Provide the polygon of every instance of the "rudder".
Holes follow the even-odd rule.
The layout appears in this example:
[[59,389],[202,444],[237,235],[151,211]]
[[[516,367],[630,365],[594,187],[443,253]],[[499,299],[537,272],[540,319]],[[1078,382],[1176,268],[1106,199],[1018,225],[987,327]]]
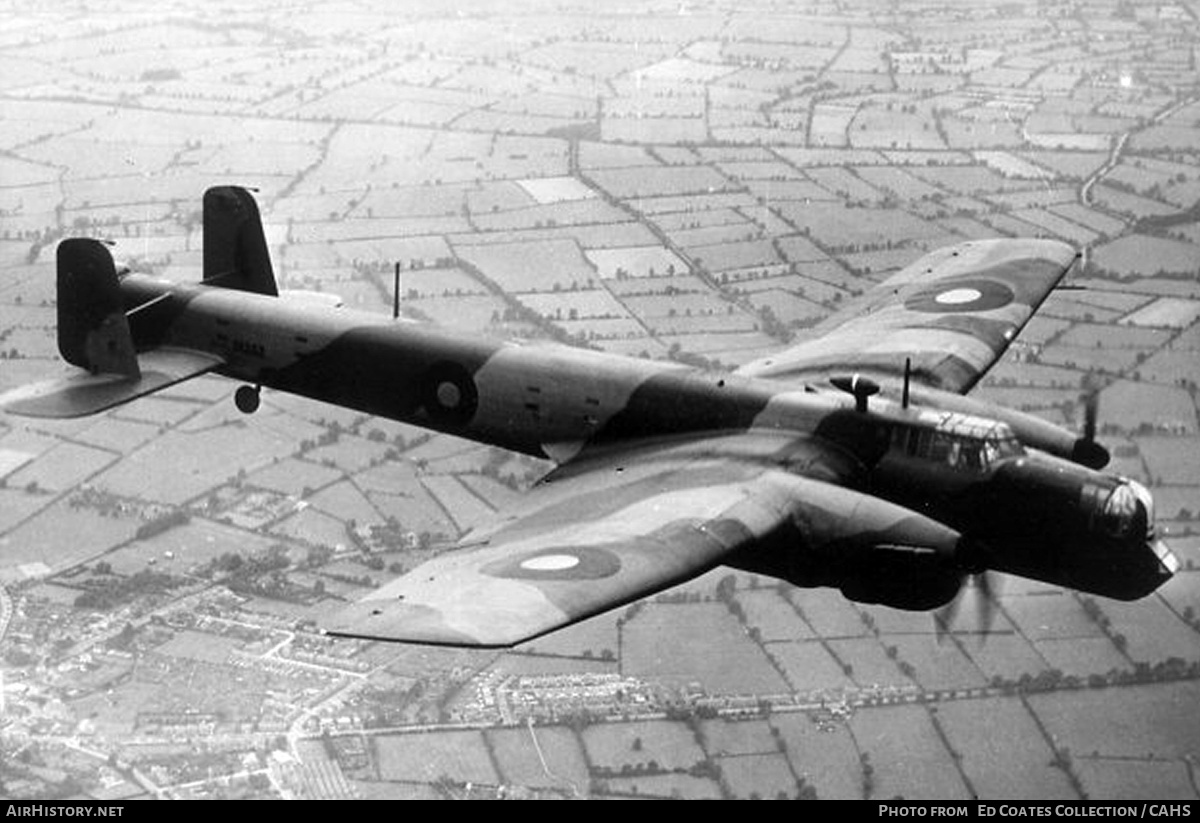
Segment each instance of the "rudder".
[[75,238],[61,241],[57,249],[57,319],[59,352],[66,361],[96,374],[113,374],[136,377],[140,374],[137,357],[112,256],[105,244],[93,239]]
[[220,186],[207,189],[203,199],[203,284],[273,296],[279,295],[256,201],[246,189],[236,186]]

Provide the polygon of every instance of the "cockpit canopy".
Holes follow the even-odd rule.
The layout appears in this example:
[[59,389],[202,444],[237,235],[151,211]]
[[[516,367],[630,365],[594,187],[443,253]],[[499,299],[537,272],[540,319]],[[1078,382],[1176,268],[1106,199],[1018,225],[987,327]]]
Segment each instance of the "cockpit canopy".
[[891,430],[890,449],[894,452],[925,461],[939,463],[964,471],[982,473],[999,460],[1024,454],[1024,449],[1012,430],[1002,422],[955,413],[922,413],[913,424],[895,423]]

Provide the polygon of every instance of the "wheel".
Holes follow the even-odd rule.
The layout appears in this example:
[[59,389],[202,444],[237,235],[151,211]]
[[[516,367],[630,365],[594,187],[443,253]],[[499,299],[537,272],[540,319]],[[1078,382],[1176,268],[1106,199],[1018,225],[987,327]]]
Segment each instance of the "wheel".
[[242,385],[235,391],[235,404],[240,411],[246,414],[252,414],[257,410],[260,404],[260,391],[258,387],[246,385]]

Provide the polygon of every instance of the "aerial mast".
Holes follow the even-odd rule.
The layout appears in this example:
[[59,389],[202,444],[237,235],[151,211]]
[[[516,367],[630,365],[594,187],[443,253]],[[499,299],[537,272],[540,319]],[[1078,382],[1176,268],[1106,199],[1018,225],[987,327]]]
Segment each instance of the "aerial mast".
[[400,294],[400,279],[401,263],[397,261],[394,267],[393,300],[393,310],[392,314],[393,320],[398,319],[399,314]]

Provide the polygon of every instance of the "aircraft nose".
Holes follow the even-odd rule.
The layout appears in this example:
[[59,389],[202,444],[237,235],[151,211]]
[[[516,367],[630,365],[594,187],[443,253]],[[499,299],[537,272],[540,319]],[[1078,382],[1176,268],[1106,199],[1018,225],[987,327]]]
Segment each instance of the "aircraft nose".
[[1178,560],[1163,540],[1159,539],[1154,539],[1148,542],[1149,547],[1157,558],[1161,571],[1163,582],[1172,577],[1179,570],[1180,565]]
[[1179,562],[1167,545],[1158,535],[1155,520],[1155,513],[1152,495],[1144,485],[1134,480],[1124,478],[1124,486],[1130,490],[1140,509],[1140,514],[1144,518],[1146,531],[1146,546],[1156,557],[1161,585],[1171,578],[1180,568]]
[[1153,498],[1148,489],[1142,484],[1132,479],[1122,478],[1122,484],[1141,507],[1145,519],[1147,540],[1154,541],[1156,537],[1155,514]]

